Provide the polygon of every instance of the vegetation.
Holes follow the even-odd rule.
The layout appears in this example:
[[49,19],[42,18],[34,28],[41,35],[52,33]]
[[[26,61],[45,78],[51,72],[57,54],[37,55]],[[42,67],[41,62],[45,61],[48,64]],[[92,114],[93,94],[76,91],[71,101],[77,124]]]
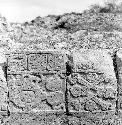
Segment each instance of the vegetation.
[[92,5],[89,11],[95,13],[122,13],[122,2],[117,3],[119,2],[116,0],[107,0],[109,1],[105,2],[104,6],[98,5],[99,4]]

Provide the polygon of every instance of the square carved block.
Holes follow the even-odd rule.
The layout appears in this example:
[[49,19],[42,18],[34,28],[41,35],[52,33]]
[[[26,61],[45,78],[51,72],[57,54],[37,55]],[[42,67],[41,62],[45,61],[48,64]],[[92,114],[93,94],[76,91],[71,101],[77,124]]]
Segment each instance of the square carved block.
[[68,95],[67,93],[68,99],[68,107],[70,112],[77,111],[79,112],[84,111],[96,112],[97,111],[103,111],[116,110],[117,92],[117,88],[115,83],[114,83],[109,79],[104,76],[104,74],[100,73],[72,73],[68,78],[67,83]]
[[66,58],[65,54],[57,52],[58,51],[44,51],[46,52],[31,53],[28,56],[28,70],[32,72],[38,72],[45,73],[60,72],[64,72],[64,73],[66,72],[66,68],[65,64]]
[[115,75],[113,63],[112,58],[108,52],[106,49],[106,51],[98,50],[85,50],[81,49],[83,50],[72,52],[72,61],[69,63],[72,63],[72,71],[71,75],[68,76],[68,80],[67,84],[68,94],[67,93],[68,99],[68,106],[69,112],[78,111],[76,112],[87,111],[91,112],[102,111],[108,111],[112,110],[116,111],[117,91],[117,81]]
[[22,112],[12,112],[9,118],[5,123],[5,125],[21,125],[19,124],[24,125],[68,125],[67,117],[65,113],[63,112],[54,112],[56,113],[52,112],[27,112],[29,113],[24,112],[20,113]]
[[27,57],[25,53],[18,53],[14,52],[16,53],[12,53],[7,56],[8,58],[8,63],[7,61],[8,66],[7,71],[8,75],[10,73],[16,73],[14,74],[23,72],[27,71]]
[[46,75],[48,74],[43,75],[31,74],[19,74],[17,75],[8,75],[8,82],[9,100],[9,105],[10,109],[12,112],[21,111],[60,111],[65,111],[65,96],[66,84],[65,75],[61,74],[54,74]]

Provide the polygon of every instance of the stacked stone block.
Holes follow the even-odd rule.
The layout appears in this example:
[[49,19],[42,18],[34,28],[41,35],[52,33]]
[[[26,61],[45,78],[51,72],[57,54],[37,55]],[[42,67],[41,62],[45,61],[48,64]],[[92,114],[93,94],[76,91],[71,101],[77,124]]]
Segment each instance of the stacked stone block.
[[117,110],[120,104],[119,101],[121,97],[119,98],[117,90],[121,88],[117,82],[114,63],[109,50],[87,50],[83,49],[81,50],[74,50],[70,53],[57,50],[34,51],[24,52],[12,52],[7,55],[7,66],[8,64],[7,73],[7,78],[8,96],[8,101],[10,116],[5,121],[5,125],[54,125],[110,125],[121,125],[121,124],[116,113],[119,111],[119,115],[121,119],[121,110]]

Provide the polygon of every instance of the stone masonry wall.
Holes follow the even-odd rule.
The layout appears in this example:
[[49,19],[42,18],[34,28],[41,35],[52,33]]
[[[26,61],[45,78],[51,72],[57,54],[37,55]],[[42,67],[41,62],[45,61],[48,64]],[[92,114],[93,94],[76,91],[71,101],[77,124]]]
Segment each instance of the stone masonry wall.
[[0,70],[1,72],[0,77],[1,82],[0,87],[1,91],[0,100],[0,125],[122,125],[122,102],[121,95],[122,97],[121,88],[122,90],[121,83],[122,50],[120,50],[113,54],[110,50],[106,50],[80,49],[82,50],[64,51],[55,50],[33,51],[23,51],[19,52],[13,51],[14,52],[5,53],[1,49],[0,58]]

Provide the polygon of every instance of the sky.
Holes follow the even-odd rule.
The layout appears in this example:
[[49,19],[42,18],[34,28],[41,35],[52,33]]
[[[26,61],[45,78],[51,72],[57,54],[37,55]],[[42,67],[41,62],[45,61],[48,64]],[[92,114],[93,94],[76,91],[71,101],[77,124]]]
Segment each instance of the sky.
[[16,22],[21,23],[26,21],[30,21],[38,16],[44,17],[45,16],[53,14],[57,15],[60,14],[74,12],[81,12],[85,9],[87,9],[90,5],[97,4],[103,4],[105,0],[0,0],[0,14],[8,19],[7,20],[7,21],[12,22]]

